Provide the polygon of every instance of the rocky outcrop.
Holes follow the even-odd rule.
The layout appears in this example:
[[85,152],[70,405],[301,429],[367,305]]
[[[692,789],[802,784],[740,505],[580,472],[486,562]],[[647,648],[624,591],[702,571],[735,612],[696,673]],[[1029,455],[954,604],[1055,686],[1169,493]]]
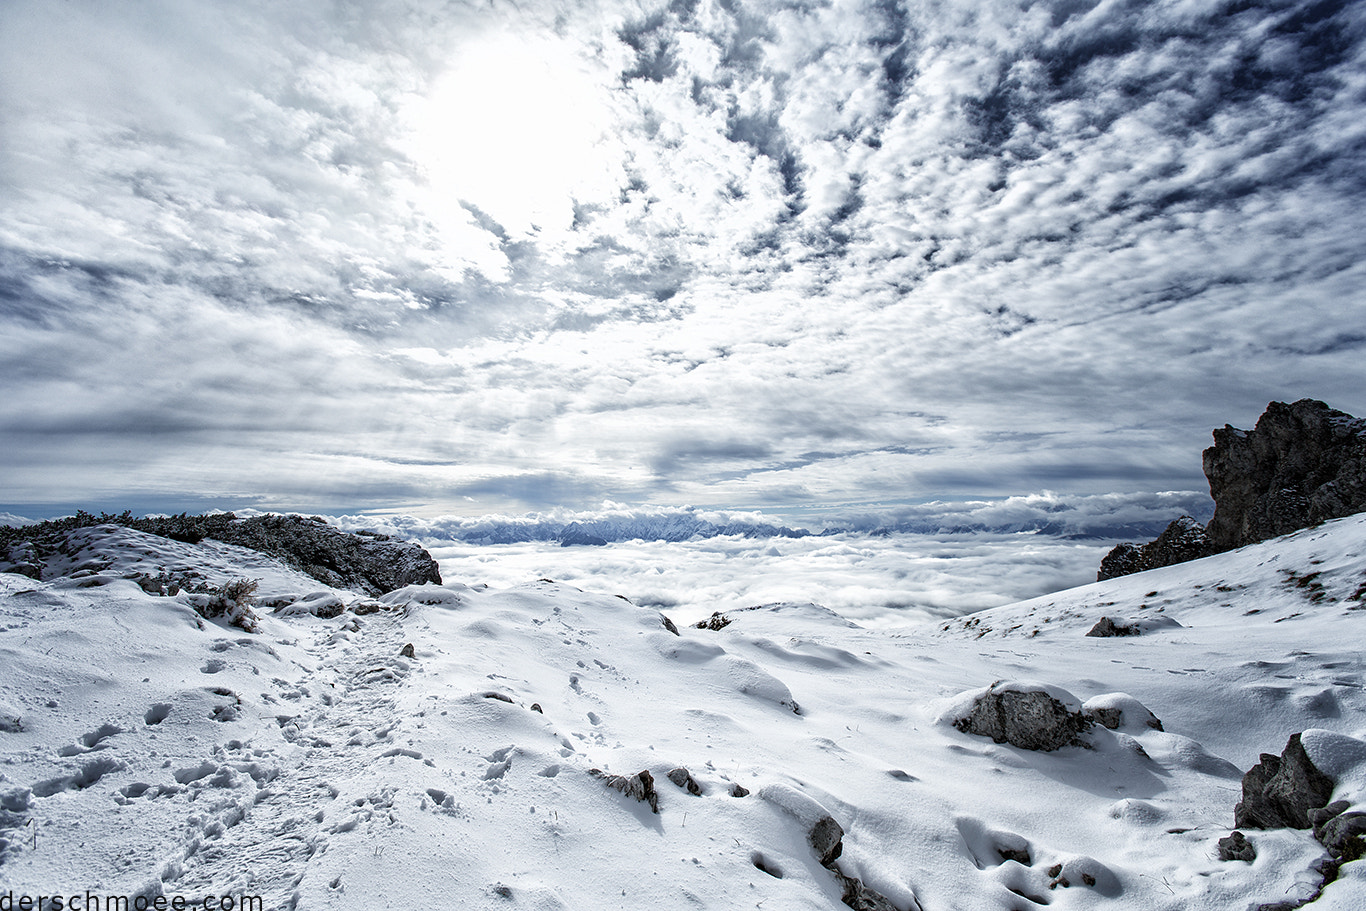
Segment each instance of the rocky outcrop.
[[1227,425],[1214,433],[1215,445],[1203,452],[1203,466],[1217,508],[1207,530],[1214,548],[1225,550],[1258,542],[1324,521],[1366,511],[1366,422],[1310,398],[1288,404],[1272,402],[1250,433]]
[[1292,403],[1271,402],[1251,432],[1228,426],[1213,431],[1214,445],[1203,452],[1202,465],[1216,506],[1212,520],[1203,529],[1188,515],[1175,521],[1156,540],[1144,545],[1120,544],[1101,561],[1098,581],[1214,554],[1286,534],[1328,520],[1366,511],[1366,421],[1309,398]]
[[[1327,855],[1314,863],[1310,871],[1320,879],[1312,894],[1297,899],[1258,905],[1256,911],[1291,911],[1317,901],[1325,887],[1338,877],[1342,865],[1366,857],[1366,812],[1349,811],[1352,805],[1347,799],[1329,803],[1336,784],[1330,772],[1337,774],[1361,762],[1366,753],[1366,744],[1347,736],[1319,730],[1292,734],[1281,755],[1261,754],[1259,763],[1246,773],[1242,781],[1242,799],[1235,808],[1235,825],[1239,828],[1261,829],[1282,828],[1312,829],[1314,837],[1327,850]],[[1235,831],[1218,843],[1220,860],[1254,860],[1257,851],[1241,832]],[[1322,770],[1313,758],[1318,755]],[[1309,737],[1314,743],[1306,750]]]
[[320,518],[294,515],[264,515],[237,521],[213,532],[210,537],[270,554],[285,563],[333,587],[355,590],[374,597],[409,585],[442,582],[437,565],[425,549],[414,543],[394,540],[385,535],[363,532],[352,535],[333,528]]
[[1240,828],[1271,829],[1284,827],[1306,829],[1311,827],[1309,811],[1327,806],[1333,791],[1333,782],[1314,765],[1301,744],[1301,735],[1297,733],[1291,736],[1281,756],[1261,754],[1259,763],[1247,772],[1242,781],[1242,799],[1235,808],[1235,827]]
[[[76,516],[13,528],[0,528],[0,571],[19,572],[38,580],[48,578],[69,548],[71,532],[101,525],[116,525],[194,545],[207,538],[262,552],[330,586],[358,591],[374,597],[408,585],[442,582],[437,565],[428,552],[418,544],[371,532],[346,533],[329,525],[320,517],[268,514],[239,520],[233,513],[135,517],[131,513],[94,515],[80,511]],[[170,594],[169,587],[187,588],[187,578],[135,578],[147,590]]]
[[1055,695],[1042,687],[996,682],[976,698],[965,713],[952,721],[957,730],[967,733],[990,737],[997,743],[1008,743],[1019,748],[1040,751],[1050,751],[1080,742],[1077,737],[1091,725],[1090,719],[1083,714],[1074,697],[1062,691]]
[[1154,541],[1143,545],[1121,544],[1112,549],[1102,561],[1097,576],[1098,581],[1195,559],[1215,553],[1205,530],[1193,517],[1183,516],[1172,522]]

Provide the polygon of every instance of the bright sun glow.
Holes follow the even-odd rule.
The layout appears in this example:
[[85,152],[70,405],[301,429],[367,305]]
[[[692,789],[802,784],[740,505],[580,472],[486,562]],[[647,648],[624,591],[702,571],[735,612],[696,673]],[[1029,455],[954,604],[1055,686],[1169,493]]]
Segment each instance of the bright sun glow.
[[503,37],[463,47],[449,72],[439,79],[430,95],[412,109],[410,150],[426,174],[432,197],[422,204],[465,255],[478,256],[469,248],[471,218],[459,204],[466,201],[487,213],[514,238],[536,232],[543,239],[568,230],[573,221],[573,200],[595,198],[615,191],[618,156],[612,154],[606,134],[610,121],[607,84],[594,79],[585,62],[566,45],[548,40]]

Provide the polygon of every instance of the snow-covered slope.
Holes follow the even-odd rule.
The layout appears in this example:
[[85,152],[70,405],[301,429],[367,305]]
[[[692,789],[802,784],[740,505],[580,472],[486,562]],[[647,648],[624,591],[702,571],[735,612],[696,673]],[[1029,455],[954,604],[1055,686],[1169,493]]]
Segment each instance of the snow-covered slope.
[[[1366,517],[1354,517],[1229,554],[1080,588],[954,620],[895,630],[866,630],[815,604],[783,604],[732,612],[725,628],[667,630],[657,611],[546,581],[498,591],[460,583],[404,589],[327,620],[312,614],[320,604],[360,601],[256,556],[107,530],[84,544],[109,556],[48,583],[0,576],[0,895],[258,896],[266,908],[841,909],[841,883],[808,841],[812,820],[828,813],[844,830],[838,868],[901,909],[1242,909],[1304,893],[1321,849],[1306,831],[1249,832],[1257,861],[1217,861],[1215,843],[1230,831],[1242,771],[1308,727],[1366,736]],[[948,721],[964,695],[999,680],[1036,681],[1092,705],[1129,707],[1118,730],[1092,728],[1081,745],[1035,753],[958,731]],[[252,577],[267,604],[255,635],[200,619],[184,597],[152,596],[120,575],[180,564],[202,567],[213,581]],[[1349,863],[1314,908],[1366,907],[1366,876]],[[652,773],[659,812],[605,785],[603,775],[631,776]],[[1100,617],[1145,628],[1138,637],[1086,638]],[[685,766],[702,791],[694,796],[666,776]],[[1163,731],[1142,724],[1134,699],[1161,719]],[[1338,789],[1354,801],[1366,783],[1355,778]]]

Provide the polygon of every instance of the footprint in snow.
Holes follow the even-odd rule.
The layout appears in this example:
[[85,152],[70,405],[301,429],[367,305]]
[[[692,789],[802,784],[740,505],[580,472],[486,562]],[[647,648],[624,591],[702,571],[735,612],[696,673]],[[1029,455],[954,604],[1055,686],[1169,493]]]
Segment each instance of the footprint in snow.
[[113,736],[124,732],[122,728],[106,723],[94,731],[86,733],[79,738],[79,744],[72,744],[58,749],[58,755],[68,757],[106,748],[104,741]]

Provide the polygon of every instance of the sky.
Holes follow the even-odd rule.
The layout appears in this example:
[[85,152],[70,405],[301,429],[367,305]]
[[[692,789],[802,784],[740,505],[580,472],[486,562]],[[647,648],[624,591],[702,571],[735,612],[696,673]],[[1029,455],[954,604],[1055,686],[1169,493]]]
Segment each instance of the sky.
[[1366,5],[1343,2],[1004,2],[435,2],[8,2],[0,19],[0,510],[37,517],[75,508],[191,512],[210,507],[470,515],[676,504],[768,511],[1029,496],[1153,495],[1206,490],[1198,456],[1216,426],[1250,427],[1269,401],[1311,397],[1366,414]]

